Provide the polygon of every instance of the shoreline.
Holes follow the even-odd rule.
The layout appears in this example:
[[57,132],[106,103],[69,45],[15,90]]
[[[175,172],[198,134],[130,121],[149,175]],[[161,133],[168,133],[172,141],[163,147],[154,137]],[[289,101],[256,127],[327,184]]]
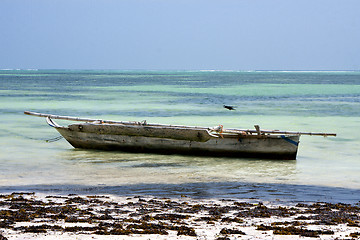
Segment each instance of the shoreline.
[[355,204],[329,203],[322,202],[312,203],[299,203],[293,206],[266,202],[249,201],[240,199],[196,199],[184,196],[177,198],[168,198],[145,196],[83,195],[72,194],[66,195],[48,195],[37,193],[19,192],[0,195],[0,240],[25,239],[73,239],[74,237],[84,239],[150,239],[154,238],[159,239],[259,239],[319,239],[353,239],[360,238],[360,202]]
[[355,204],[359,202],[360,188],[348,188],[332,186],[321,186],[309,185],[256,182],[221,182],[212,181],[208,182],[178,183],[158,183],[126,184],[112,185],[104,184],[100,185],[88,184],[38,184],[0,187],[0,194],[10,194],[14,192],[33,192],[44,195],[61,195],[76,194],[85,196],[89,195],[93,195],[132,196],[142,196],[162,198],[176,198],[185,195],[192,198],[200,200],[205,199],[241,199],[242,201],[259,202],[259,201],[283,205],[293,205],[299,203],[311,203],[318,202]]

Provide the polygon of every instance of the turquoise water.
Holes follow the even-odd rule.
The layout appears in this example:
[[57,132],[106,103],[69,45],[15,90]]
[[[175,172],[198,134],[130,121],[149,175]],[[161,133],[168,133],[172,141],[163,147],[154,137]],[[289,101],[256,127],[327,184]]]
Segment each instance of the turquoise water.
[[[258,198],[267,200],[300,201],[332,201],[355,202],[360,200],[360,72],[244,72],[222,71],[102,71],[49,70],[0,70],[0,112],[2,117],[0,127],[0,192],[16,190],[126,194],[173,195],[185,194],[196,197]],[[221,124],[226,128],[252,128],[256,123],[263,128],[310,132],[336,132],[338,137],[302,136],[297,161],[278,161],[259,159],[236,159],[144,154],[135,154],[74,149],[64,140],[49,143],[44,140],[58,137],[57,132],[46,124],[45,119],[23,115],[24,110],[63,115],[122,121],[143,121],[170,124],[200,125],[209,127]],[[224,104],[236,106],[236,111],[229,111],[223,108]],[[66,124],[65,120],[58,123]]]

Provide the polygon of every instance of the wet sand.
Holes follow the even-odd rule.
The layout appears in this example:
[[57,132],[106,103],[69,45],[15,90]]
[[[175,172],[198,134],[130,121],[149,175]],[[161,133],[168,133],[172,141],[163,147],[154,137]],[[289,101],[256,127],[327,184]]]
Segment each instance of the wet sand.
[[0,240],[21,239],[163,239],[289,239],[360,239],[360,203],[354,204],[311,203],[305,204],[301,203],[290,205],[278,205],[271,203],[254,202],[226,199],[194,199],[183,196],[176,198],[159,198],[144,196],[121,197],[112,195],[96,196],[64,195],[57,195],[47,196],[42,194],[28,193],[14,193],[0,195]]

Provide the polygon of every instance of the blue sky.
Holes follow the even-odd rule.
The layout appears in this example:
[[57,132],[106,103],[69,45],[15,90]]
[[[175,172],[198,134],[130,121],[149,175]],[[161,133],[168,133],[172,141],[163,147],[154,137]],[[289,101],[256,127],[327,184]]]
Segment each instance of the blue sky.
[[360,0],[176,0],[5,0],[0,0],[0,69],[34,69],[127,69],[182,70],[216,69],[221,70],[360,70]]

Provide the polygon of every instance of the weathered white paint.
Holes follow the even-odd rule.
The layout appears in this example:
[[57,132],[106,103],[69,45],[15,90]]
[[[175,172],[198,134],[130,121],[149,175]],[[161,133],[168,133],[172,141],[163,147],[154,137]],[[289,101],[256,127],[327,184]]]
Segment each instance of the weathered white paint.
[[73,147],[80,148],[129,151],[136,152],[155,152],[175,154],[208,155],[214,156],[249,157],[278,158],[276,159],[295,159],[298,147],[299,135],[290,135],[286,136],[276,135],[244,135],[240,134],[234,135],[221,135],[224,137],[214,137],[208,136],[206,141],[202,138],[198,139],[196,130],[187,135],[194,137],[186,140],[187,134],[183,133],[189,130],[182,130],[180,136],[175,136],[176,131],[169,129],[162,129],[162,134],[160,129],[156,129],[157,132],[141,136],[140,134],[129,134],[129,130],[119,126],[119,128],[115,131],[117,124],[110,127],[99,124],[75,124],[68,127],[55,127]]

